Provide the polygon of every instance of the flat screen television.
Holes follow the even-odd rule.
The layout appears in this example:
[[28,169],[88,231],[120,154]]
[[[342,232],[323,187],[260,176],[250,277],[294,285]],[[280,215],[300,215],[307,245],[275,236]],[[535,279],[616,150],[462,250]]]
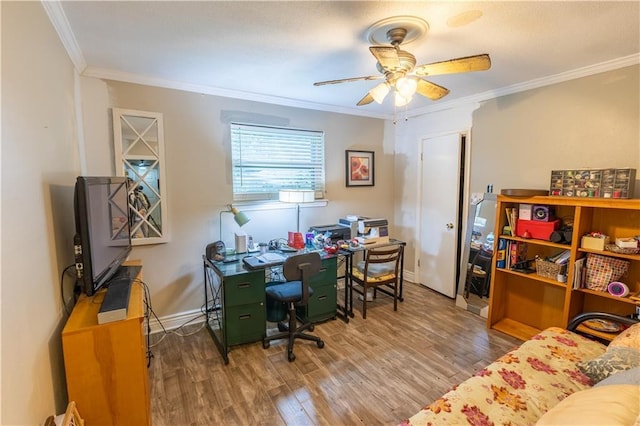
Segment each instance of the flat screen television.
[[74,195],[74,208],[76,228],[76,234],[74,240],[76,271],[80,291],[90,296],[102,287],[108,285],[109,281],[116,273],[131,251],[131,243],[128,198],[128,182],[126,177],[95,177],[79,176],[76,181]]

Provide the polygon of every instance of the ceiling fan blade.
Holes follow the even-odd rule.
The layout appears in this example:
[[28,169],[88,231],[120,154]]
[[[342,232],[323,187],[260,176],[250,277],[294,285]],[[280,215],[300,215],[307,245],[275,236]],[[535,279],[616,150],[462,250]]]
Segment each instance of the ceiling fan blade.
[[357,106],[360,106],[369,104],[373,102],[374,100],[370,93],[367,93],[357,104]]
[[417,87],[416,92],[432,100],[437,100],[445,96],[449,93],[449,89],[447,89],[434,83],[422,79],[418,79],[418,83]]
[[386,70],[392,69],[396,69],[400,67],[400,61],[397,50],[393,47],[377,46],[372,46],[368,48],[377,60],[381,67]]
[[472,56],[457,58],[445,61],[416,66],[414,70],[414,74],[420,76],[427,76],[467,72],[488,70],[491,66],[491,61],[488,54],[481,54]]
[[317,86],[332,84],[336,84],[340,83],[357,81],[366,80],[376,80],[384,78],[383,74],[378,76],[368,76],[349,78],[334,80],[316,82],[312,85]]

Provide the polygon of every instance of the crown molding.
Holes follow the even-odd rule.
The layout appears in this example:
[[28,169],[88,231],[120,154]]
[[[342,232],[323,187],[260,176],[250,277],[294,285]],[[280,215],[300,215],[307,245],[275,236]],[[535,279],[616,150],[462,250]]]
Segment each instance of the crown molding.
[[75,68],[78,73],[82,73],[87,66],[85,59],[74,35],[70,27],[69,23],[61,5],[61,2],[57,0],[42,0],[41,3],[60,39],[70,58],[73,63]]
[[385,114],[377,114],[357,109],[297,100],[289,98],[254,93],[220,88],[211,86],[193,84],[137,74],[121,72],[116,70],[88,66],[81,76],[139,84],[185,91],[231,98],[299,108],[367,117],[372,118],[385,119],[389,117]]
[[478,94],[441,103],[410,111],[409,117],[414,117],[434,112],[455,108],[472,103],[482,102],[503,96],[560,83],[605,72],[630,66],[636,65],[640,63],[640,53],[636,53],[631,55],[561,73],[507,86],[494,90],[483,92]]
[[[86,67],[83,76],[154,86],[231,98],[306,109],[389,120],[395,118],[393,114],[378,114],[358,109],[315,103],[280,97],[192,84],[153,77],[93,67]],[[613,70],[629,66],[640,64],[640,53],[631,55],[557,74],[515,84],[446,102],[439,103],[407,112],[405,115],[410,118],[435,112],[462,107],[470,104],[479,103],[503,96],[560,83]]]
[[[62,43],[66,50],[78,73],[83,76],[152,86],[238,99],[312,110],[390,120],[395,118],[393,113],[386,114],[374,113],[366,110],[304,101],[281,97],[193,84],[107,69],[88,66],[74,35],[59,0],[40,0]],[[444,110],[453,109],[473,103],[483,102],[495,98],[563,82],[625,67],[640,64],[640,52],[631,55],[557,74],[515,84],[446,102],[441,102],[422,108],[406,111],[405,116],[409,118]]]

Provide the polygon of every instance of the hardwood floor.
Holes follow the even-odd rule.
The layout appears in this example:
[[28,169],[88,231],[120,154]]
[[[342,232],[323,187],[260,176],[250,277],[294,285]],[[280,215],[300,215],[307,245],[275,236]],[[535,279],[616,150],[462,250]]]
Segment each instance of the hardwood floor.
[[[520,340],[486,329],[485,319],[455,306],[454,301],[419,285],[405,282],[404,291],[405,300],[394,313],[391,298],[381,295],[367,307],[367,320],[360,315],[361,303],[354,302],[355,317],[347,324],[340,320],[333,320],[317,325],[314,332],[325,340],[325,347],[319,350],[313,342],[297,340],[293,349],[297,359],[291,363],[286,360],[286,341],[274,341],[266,351],[259,342],[234,347],[229,354],[230,362],[225,365],[207,330],[201,329],[185,338],[170,332],[154,349],[150,372],[153,425],[160,425],[394,425],[408,417],[518,344]],[[159,340],[160,334],[154,334],[151,342]]]

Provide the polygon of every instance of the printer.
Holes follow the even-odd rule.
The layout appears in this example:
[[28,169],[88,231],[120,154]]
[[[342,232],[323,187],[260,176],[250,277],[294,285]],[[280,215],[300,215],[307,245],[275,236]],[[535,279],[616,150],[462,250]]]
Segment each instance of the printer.
[[358,220],[358,240],[361,244],[384,243],[389,243],[388,223],[387,219],[380,218],[376,219],[364,218]]
[[355,234],[351,233],[351,229],[347,226],[340,224],[329,224],[331,225],[312,226],[309,228],[309,232],[314,232],[318,234],[323,234],[329,233],[331,241],[334,242],[341,240],[348,241],[352,238],[352,235],[355,237]]

